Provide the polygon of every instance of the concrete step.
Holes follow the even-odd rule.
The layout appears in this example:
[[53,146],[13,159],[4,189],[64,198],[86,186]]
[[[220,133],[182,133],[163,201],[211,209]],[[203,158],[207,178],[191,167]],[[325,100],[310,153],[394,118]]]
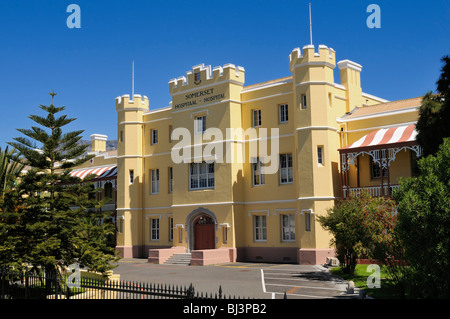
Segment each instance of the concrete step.
[[190,264],[191,258],[191,254],[189,253],[182,253],[178,254],[175,254],[170,257],[165,263],[166,264],[188,265]]

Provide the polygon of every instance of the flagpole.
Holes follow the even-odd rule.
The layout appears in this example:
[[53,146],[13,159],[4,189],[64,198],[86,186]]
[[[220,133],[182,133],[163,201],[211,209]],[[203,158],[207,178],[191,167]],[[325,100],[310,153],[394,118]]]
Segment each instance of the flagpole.
[[132,96],[131,98],[133,101],[134,97],[134,59],[132,62]]
[[312,37],[312,26],[311,11],[311,3],[309,3],[309,12],[310,28],[310,42],[311,46],[313,44]]

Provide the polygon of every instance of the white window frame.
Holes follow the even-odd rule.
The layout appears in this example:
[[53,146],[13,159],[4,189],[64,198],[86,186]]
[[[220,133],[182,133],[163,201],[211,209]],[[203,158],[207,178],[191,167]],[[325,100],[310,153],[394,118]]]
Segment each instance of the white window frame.
[[312,221],[312,217],[314,214],[313,210],[311,209],[302,209],[300,214],[305,216],[305,230],[306,232],[310,232],[311,231]]
[[286,242],[290,242],[295,241],[295,214],[282,214],[280,215],[281,219],[281,227],[282,241]]
[[252,126],[255,127],[260,127],[261,125],[261,109],[255,109],[253,110],[252,111]]
[[317,146],[317,157],[318,165],[323,166],[324,164],[324,147],[322,146]]
[[[214,170],[215,172],[214,162],[210,163],[204,162],[199,163],[190,163],[189,168],[189,189],[191,190],[210,189],[214,189],[215,181]],[[195,184],[192,182],[196,182]]]
[[267,216],[265,215],[253,215],[254,231],[254,241],[257,242],[266,242],[267,240]]
[[304,109],[307,109],[307,99],[306,94],[301,94],[302,107],[300,108]]
[[160,229],[160,219],[158,218],[150,218],[150,240],[153,241],[159,241]]
[[152,129],[151,132],[151,144],[153,145],[158,144],[158,130],[156,129]]
[[279,122],[282,123],[288,123],[288,104],[283,104],[279,105]]
[[[280,184],[292,184],[293,182],[293,160],[292,153],[286,153],[284,154],[280,154]],[[283,177],[285,177],[287,181],[283,181]]]
[[[252,185],[255,186],[260,186],[265,185],[265,184],[264,164],[259,157],[255,158],[252,158],[252,163],[251,161],[252,169]],[[256,177],[258,177],[258,181],[255,180]]]
[[203,134],[206,130],[206,116],[204,115],[200,115],[202,116],[196,116],[195,119],[195,133],[198,134]]
[[150,193],[153,194],[158,194],[159,192],[159,169],[151,169],[150,172]]

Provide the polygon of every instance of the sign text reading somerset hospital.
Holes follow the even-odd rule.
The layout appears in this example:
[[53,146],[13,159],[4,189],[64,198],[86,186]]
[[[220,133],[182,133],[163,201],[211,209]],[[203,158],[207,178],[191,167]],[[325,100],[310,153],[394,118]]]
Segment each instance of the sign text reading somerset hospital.
[[197,105],[203,103],[211,102],[222,99],[225,97],[225,93],[215,94],[214,96],[214,88],[212,88],[188,94],[185,95],[185,102],[174,105],[174,109],[178,109],[186,107],[191,106]]

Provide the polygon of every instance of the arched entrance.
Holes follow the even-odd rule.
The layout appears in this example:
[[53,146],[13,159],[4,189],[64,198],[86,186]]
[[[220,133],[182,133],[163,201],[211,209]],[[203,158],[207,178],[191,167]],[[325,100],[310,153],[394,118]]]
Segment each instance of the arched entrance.
[[215,247],[215,225],[214,220],[210,217],[206,215],[202,215],[196,219],[194,223],[194,250],[212,249],[216,248]]
[[210,211],[206,209],[202,208],[198,208],[189,214],[186,221],[186,224],[188,232],[188,251],[193,250],[216,249],[216,231],[217,221],[215,215]]

